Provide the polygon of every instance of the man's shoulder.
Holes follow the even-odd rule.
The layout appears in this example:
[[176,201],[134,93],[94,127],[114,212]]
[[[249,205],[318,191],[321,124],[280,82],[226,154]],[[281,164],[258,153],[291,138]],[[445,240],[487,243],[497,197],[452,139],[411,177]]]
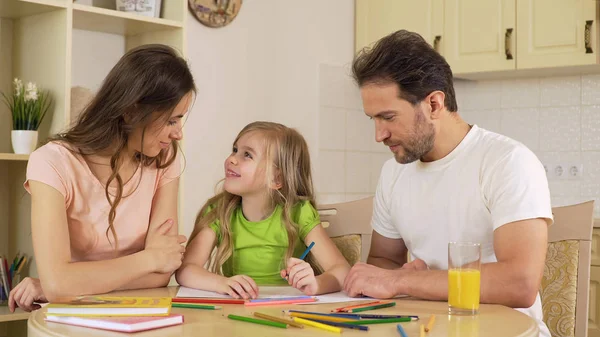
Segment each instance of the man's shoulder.
[[481,154],[482,163],[486,166],[508,161],[516,160],[518,161],[527,158],[537,158],[535,154],[526,146],[522,143],[507,136],[494,132],[480,128],[479,127],[477,141],[475,145],[477,152]]

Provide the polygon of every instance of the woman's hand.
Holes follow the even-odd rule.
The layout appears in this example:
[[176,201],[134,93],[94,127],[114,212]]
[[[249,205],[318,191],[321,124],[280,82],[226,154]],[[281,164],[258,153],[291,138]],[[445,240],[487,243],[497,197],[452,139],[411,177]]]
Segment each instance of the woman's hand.
[[248,299],[256,299],[258,296],[259,290],[257,285],[254,280],[250,277],[245,275],[237,275],[227,278],[223,285],[223,289],[219,293],[227,294],[234,298],[239,299],[239,298]]
[[15,287],[11,291],[9,295],[8,305],[11,312],[15,311],[16,307],[19,307],[25,311],[30,311],[39,309],[41,306],[33,302],[47,302],[42,289],[41,284],[39,279],[35,278],[26,277]]
[[318,293],[318,284],[312,268],[306,261],[295,258],[289,258],[286,269],[280,272],[282,277],[288,280],[288,283],[293,287],[298,289],[307,295],[314,295]]
[[151,257],[155,264],[155,272],[162,273],[172,273],[180,267],[182,263],[183,255],[186,249],[181,245],[186,241],[186,237],[182,235],[169,235],[168,233],[173,225],[173,221],[170,219],[163,223],[155,226],[150,225],[146,238],[144,250],[150,253]]

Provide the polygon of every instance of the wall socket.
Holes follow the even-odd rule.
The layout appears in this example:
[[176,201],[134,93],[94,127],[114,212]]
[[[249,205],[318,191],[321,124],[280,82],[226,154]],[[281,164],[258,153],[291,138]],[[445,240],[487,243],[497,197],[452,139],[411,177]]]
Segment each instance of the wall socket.
[[582,177],[584,172],[583,169],[583,164],[574,162],[564,162],[560,163],[544,163],[544,168],[546,171],[547,178],[550,180],[580,180]]

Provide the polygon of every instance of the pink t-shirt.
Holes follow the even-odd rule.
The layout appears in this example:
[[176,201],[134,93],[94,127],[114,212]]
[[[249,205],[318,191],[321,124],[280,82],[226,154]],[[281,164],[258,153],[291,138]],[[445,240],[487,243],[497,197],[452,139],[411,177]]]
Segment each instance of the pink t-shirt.
[[[59,143],[51,142],[39,148],[30,155],[24,187],[30,193],[28,181],[33,180],[41,182],[54,188],[64,196],[70,239],[72,261],[83,261],[104,260],[127,255],[143,250],[151,213],[154,195],[160,187],[180,177],[180,156],[166,169],[158,169],[153,165],[138,168],[133,176],[124,186],[123,197],[117,207],[114,225],[119,243],[117,253],[114,252],[114,239],[112,233],[108,233],[109,241],[106,234],[110,206],[105,194],[105,188],[93,174],[82,156],[75,154]],[[111,187],[108,191],[114,195],[116,188]]]

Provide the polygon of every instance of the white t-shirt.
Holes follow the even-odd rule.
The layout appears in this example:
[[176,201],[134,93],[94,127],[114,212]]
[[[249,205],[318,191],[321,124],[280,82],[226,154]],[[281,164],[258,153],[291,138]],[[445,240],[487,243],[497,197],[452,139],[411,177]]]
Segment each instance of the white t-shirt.
[[[373,229],[384,237],[396,239],[403,239],[412,257],[424,260],[431,269],[446,270],[448,266],[447,246],[449,241],[466,241],[482,243],[482,263],[497,262],[493,246],[493,231],[505,224],[525,219],[544,218],[549,225],[553,222],[549,190],[544,168],[533,152],[522,144],[507,137],[485,130],[474,125],[458,146],[444,158],[431,162],[417,161],[403,166],[392,159],[384,164],[376,192],[372,222]],[[539,293],[533,306],[521,311],[538,321],[541,336],[551,336],[544,323]]]

